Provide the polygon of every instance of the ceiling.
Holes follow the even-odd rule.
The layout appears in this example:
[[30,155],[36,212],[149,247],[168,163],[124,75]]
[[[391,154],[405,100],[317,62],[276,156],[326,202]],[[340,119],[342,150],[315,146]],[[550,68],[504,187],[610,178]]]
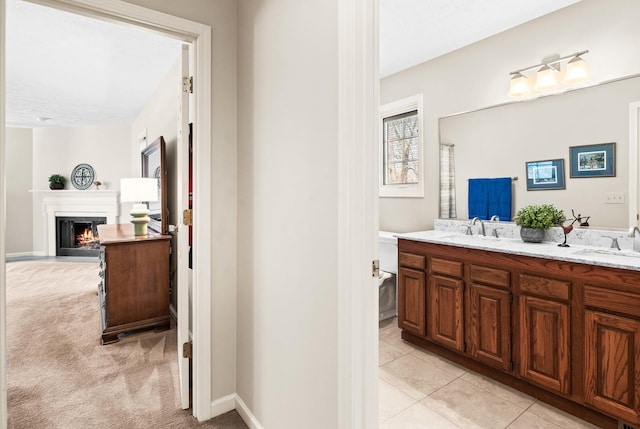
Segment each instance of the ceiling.
[[19,0],[7,0],[7,79],[6,84],[7,114],[6,121],[8,126],[38,127],[45,126],[85,126],[131,124],[179,56],[181,42],[137,27],[121,25],[61,11]]
[[581,0],[380,0],[380,76],[385,77],[504,31],[577,2]]
[[[7,125],[27,127],[54,126],[85,126],[129,124],[134,120],[178,57],[180,42],[136,27],[120,25],[73,14],[18,0],[7,0]],[[380,75],[384,77],[429,60],[579,1],[571,0],[380,0]]]

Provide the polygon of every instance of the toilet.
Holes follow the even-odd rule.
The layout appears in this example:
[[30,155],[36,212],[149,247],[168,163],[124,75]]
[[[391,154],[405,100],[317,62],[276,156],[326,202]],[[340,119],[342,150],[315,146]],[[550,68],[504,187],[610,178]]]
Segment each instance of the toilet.
[[379,234],[379,252],[378,250],[380,264],[379,281],[379,321],[385,320],[397,316],[397,294],[396,290],[398,266],[397,255],[397,239],[392,232],[380,231]]

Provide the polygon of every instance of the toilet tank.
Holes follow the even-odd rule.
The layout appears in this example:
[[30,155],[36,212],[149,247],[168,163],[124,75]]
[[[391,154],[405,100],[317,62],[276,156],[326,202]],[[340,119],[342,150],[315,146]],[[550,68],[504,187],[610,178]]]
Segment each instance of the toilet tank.
[[390,273],[397,274],[398,270],[397,249],[397,238],[393,235],[397,233],[385,231],[379,231],[379,250],[378,254],[380,263],[380,270]]

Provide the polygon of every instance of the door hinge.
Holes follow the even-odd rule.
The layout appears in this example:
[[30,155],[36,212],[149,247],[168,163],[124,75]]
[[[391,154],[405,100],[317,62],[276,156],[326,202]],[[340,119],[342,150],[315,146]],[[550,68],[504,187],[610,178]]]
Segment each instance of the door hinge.
[[183,87],[183,92],[188,93],[193,93],[193,77],[188,77],[184,76],[182,79]]
[[183,224],[188,226],[192,225],[192,220],[193,222],[192,215],[192,210],[190,209],[187,209],[183,210]]
[[513,360],[510,360],[509,365],[509,370],[512,371],[513,371],[514,367],[514,363]]
[[463,342],[463,349],[462,351],[466,353],[467,351],[467,343],[465,342]]
[[379,259],[378,261],[377,259],[372,261],[372,276],[375,277],[379,277],[380,273],[379,266]]
[[192,358],[193,356],[193,345],[192,341],[188,341],[190,342],[185,342],[183,345],[183,358]]

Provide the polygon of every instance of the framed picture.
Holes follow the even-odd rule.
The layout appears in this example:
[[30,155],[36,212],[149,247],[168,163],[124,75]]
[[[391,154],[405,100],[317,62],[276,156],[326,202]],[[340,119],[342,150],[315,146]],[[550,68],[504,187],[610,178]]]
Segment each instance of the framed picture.
[[569,148],[570,152],[570,178],[597,177],[611,177],[615,176],[615,143],[598,144],[581,146],[573,146]]
[[552,190],[565,189],[564,163],[564,159],[556,159],[552,160],[536,161],[526,163],[527,190]]

